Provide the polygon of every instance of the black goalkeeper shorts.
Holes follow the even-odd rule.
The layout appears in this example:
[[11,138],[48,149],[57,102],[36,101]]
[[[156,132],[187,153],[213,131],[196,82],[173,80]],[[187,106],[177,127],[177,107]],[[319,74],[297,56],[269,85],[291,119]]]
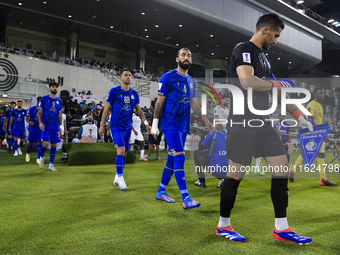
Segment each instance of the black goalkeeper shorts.
[[250,165],[252,161],[252,157],[271,157],[285,155],[285,151],[279,136],[273,128],[273,131],[268,133],[260,134],[256,134],[246,133],[234,131],[229,131],[227,135],[226,144],[227,153],[226,157],[234,162],[244,165]]

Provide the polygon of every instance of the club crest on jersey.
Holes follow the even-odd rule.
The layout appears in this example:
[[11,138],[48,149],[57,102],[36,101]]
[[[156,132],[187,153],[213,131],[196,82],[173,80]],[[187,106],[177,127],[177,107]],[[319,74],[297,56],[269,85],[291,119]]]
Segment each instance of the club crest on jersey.
[[131,99],[134,99],[134,95],[131,95]]
[[246,53],[242,53],[243,58],[243,62],[247,63],[251,63],[250,53],[244,52]]
[[193,88],[193,84],[191,80],[190,84],[190,88]]

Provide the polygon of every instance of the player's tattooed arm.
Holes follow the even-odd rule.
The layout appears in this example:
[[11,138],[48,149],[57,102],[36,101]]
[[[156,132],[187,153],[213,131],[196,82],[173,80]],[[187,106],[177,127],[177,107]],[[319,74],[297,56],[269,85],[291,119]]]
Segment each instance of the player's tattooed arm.
[[157,100],[155,104],[154,117],[155,118],[159,119],[161,115],[161,111],[166,97],[159,95],[158,96]]

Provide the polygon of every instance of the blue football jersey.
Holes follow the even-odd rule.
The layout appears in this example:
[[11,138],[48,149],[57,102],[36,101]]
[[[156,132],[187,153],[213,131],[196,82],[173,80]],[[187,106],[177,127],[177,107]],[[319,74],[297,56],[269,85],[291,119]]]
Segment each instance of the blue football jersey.
[[12,110],[10,109],[8,109],[5,114],[5,117],[7,117],[7,125],[6,123],[7,127],[6,127],[8,130],[10,122],[12,115]]
[[139,100],[139,95],[137,91],[131,88],[127,91],[123,90],[121,86],[113,87],[109,92],[107,101],[111,106],[111,111],[110,128],[117,130],[127,130],[132,128],[132,116],[135,105],[140,103]]
[[14,109],[11,113],[12,113],[13,120],[13,124],[12,129],[21,130],[25,130],[25,118],[27,114],[27,110],[23,109],[19,110],[18,109]]
[[38,108],[36,106],[32,106],[34,107],[29,108],[28,113],[27,113],[29,117],[29,121],[34,123],[34,125],[33,126],[29,125],[29,130],[38,129],[39,129],[38,112]]
[[48,95],[42,97],[39,103],[38,107],[42,109],[42,122],[45,126],[45,130],[59,130],[59,113],[62,109],[62,101],[61,99],[57,97],[54,99],[52,98]]
[[0,115],[0,130],[3,130],[3,126],[6,115],[5,114],[1,114],[3,115]]
[[176,130],[185,133],[190,133],[190,115],[191,105],[192,99],[196,97],[196,84],[194,80],[190,75],[184,76],[175,70],[173,70],[163,75],[160,81],[158,90],[158,94],[166,97],[162,110],[162,122],[161,126],[162,130]]

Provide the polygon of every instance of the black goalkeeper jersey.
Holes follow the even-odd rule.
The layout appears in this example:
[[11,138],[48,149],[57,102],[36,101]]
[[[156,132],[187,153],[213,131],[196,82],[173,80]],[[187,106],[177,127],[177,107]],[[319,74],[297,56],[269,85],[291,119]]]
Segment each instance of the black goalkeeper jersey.
[[[233,115],[233,100],[241,100],[231,96],[231,105],[227,128],[228,130],[248,133],[261,134],[273,131],[272,123],[269,121],[264,121],[270,117],[268,116],[262,116],[253,114],[249,109],[248,104],[248,92],[242,88],[236,70],[237,66],[248,65],[253,67],[255,76],[259,78],[268,80],[272,72],[269,60],[261,49],[251,42],[249,41],[237,44],[233,51],[230,64],[230,73],[231,83],[242,90],[244,97],[244,115]],[[260,92],[255,92],[253,89],[253,105],[256,110],[267,110],[270,108],[269,101],[269,95],[272,91]],[[253,126],[261,126],[263,122],[263,127],[250,127]],[[236,123],[242,123],[240,124],[234,124]]]

